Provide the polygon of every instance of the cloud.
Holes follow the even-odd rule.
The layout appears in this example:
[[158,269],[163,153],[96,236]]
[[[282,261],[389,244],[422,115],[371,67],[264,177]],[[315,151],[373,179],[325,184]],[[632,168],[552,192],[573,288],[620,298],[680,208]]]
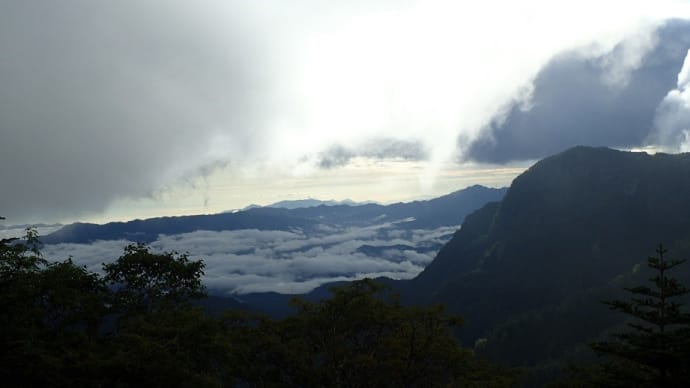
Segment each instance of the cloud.
[[[194,259],[203,259],[206,264],[204,282],[213,294],[222,294],[258,292],[304,293],[326,282],[384,276],[401,279],[413,278],[431,261],[441,246],[447,242],[458,227],[446,227],[430,230],[400,230],[393,224],[382,224],[370,227],[344,227],[333,230],[323,230],[307,235],[302,230],[286,231],[270,231],[248,230],[214,232],[202,231],[169,236],[162,235],[150,245],[154,251],[166,251],[189,252]],[[71,257],[78,265],[85,265],[90,271],[101,272],[101,263],[115,260],[121,254],[128,241],[99,241],[92,244],[57,244],[44,246],[44,256],[52,260],[61,260]],[[369,250],[361,250],[365,245]]]
[[318,167],[329,169],[329,168],[340,167],[349,163],[352,158],[359,157],[382,160],[385,159],[399,159],[409,161],[414,161],[427,160],[429,157],[429,153],[422,142],[416,141],[408,141],[393,139],[379,139],[366,141],[364,145],[351,148],[347,148],[339,145],[332,146],[325,151],[318,154],[317,163]]
[[331,147],[327,150],[319,155],[319,159],[318,164],[319,167],[328,169],[345,165],[354,157],[355,157],[355,153],[341,146],[336,145]]
[[[328,3],[312,0],[247,2],[214,0],[149,2],[68,0],[57,2],[28,0],[0,2],[0,159],[1,213],[13,222],[61,220],[102,212],[119,199],[157,198],[162,192],[194,182],[203,190],[205,165],[235,171],[246,166],[267,165],[288,175],[308,170],[303,163],[334,167],[352,157],[426,159],[432,164],[454,157],[458,135],[472,142],[489,122],[517,100],[521,102],[539,70],[558,53],[579,48],[585,57],[599,57],[627,39],[633,39],[623,54],[606,64],[613,83],[623,82],[635,68],[655,26],[670,15],[684,15],[664,2],[579,2],[575,8],[541,1],[504,2],[406,1]],[[311,158],[335,144],[343,148],[332,158]],[[373,148],[378,139],[393,139]],[[252,197],[252,186],[247,184],[247,199]]]
[[[637,147],[647,145],[655,123],[659,121],[657,107],[669,90],[675,86],[677,76],[690,43],[690,23],[683,21],[673,21],[658,30],[656,34],[641,40],[623,42],[612,51],[599,56],[583,56],[577,51],[566,53],[554,59],[540,72],[535,81],[527,109],[518,105],[512,106],[506,116],[490,124],[479,138],[465,145],[466,149],[465,158],[486,162],[501,163],[516,160],[534,160],[563,150],[576,145],[623,147]],[[675,109],[666,104],[661,109]],[[656,123],[667,127],[672,123]],[[664,144],[669,139],[660,139]]]
[[35,229],[39,235],[47,235],[60,229],[64,226],[59,224],[51,225],[44,225],[41,224],[37,225],[18,225],[0,226],[0,239],[7,238],[18,238],[22,237],[26,235],[26,229],[30,227]]
[[151,196],[166,185],[224,157],[229,153],[241,154],[249,147],[250,131],[223,131],[223,127],[245,127],[256,121],[255,108],[246,96],[255,86],[261,62],[252,51],[253,42],[239,29],[250,28],[237,16],[224,12],[222,20],[213,15],[214,8],[182,6],[184,2],[146,3],[129,1],[98,3],[71,0],[60,4],[33,1],[3,2],[0,6],[0,47],[4,57],[0,61],[0,133],[2,137],[2,172],[0,176],[4,188],[0,200],[9,219],[16,219],[19,212],[32,213],[45,219],[57,216],[101,211],[116,198]]
[[77,265],[84,266],[90,271],[98,273],[102,273],[102,264],[112,262],[122,255],[123,249],[132,242],[120,240],[114,240],[112,241],[102,241],[92,244],[67,244],[45,245],[42,252],[45,258],[49,260],[60,261],[72,258]]
[[658,107],[654,121],[654,131],[650,136],[650,143],[660,146],[664,149],[674,152],[690,152],[690,50],[688,50],[682,67],[677,77],[677,87],[672,90],[670,90]]

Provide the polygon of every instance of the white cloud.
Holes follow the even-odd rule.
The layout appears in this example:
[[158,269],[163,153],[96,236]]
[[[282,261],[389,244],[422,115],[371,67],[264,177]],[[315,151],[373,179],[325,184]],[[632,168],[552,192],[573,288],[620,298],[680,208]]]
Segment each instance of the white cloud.
[[670,91],[659,105],[654,122],[654,131],[649,140],[651,144],[673,152],[690,152],[690,51],[689,49],[683,65],[678,75],[677,88]]
[[115,261],[122,253],[124,248],[132,242],[120,240],[102,241],[92,244],[68,244],[46,245],[42,252],[45,258],[49,260],[60,261],[72,258],[77,265],[84,266],[90,271],[98,273],[102,273],[102,264]]
[[[13,221],[62,219],[102,212],[118,200],[165,197],[166,193],[194,182],[193,193],[207,188],[194,180],[218,169],[258,176],[264,167],[285,178],[314,175],[319,154],[336,144],[356,151],[374,139],[389,139],[405,144],[419,144],[419,150],[429,151],[430,163],[417,175],[431,186],[440,164],[453,158],[459,136],[470,142],[486,124],[513,102],[523,102],[536,74],[555,54],[578,48],[585,56],[602,56],[624,41],[624,51],[609,64],[612,83],[622,82],[649,48],[654,28],[665,18],[689,16],[682,3],[671,1],[583,1],[572,3],[536,0],[464,2],[446,0],[325,2],[311,0],[223,1],[217,0],[149,2],[121,1],[98,3],[82,0],[0,2],[0,131],[3,147],[0,157],[2,186],[0,202]],[[232,182],[243,186],[245,204],[258,189],[239,179]],[[228,200],[219,194],[212,198],[203,194],[203,203]],[[258,186],[274,183],[268,178]]]
[[12,225],[4,227],[0,227],[0,239],[7,238],[20,238],[26,235],[26,229],[30,227],[35,229],[39,235],[46,235],[60,229],[63,225],[50,225],[46,226],[42,225],[37,226],[29,225]]
[[640,66],[645,55],[657,45],[658,41],[657,36],[647,30],[642,30],[627,37],[620,42],[617,48],[612,51],[609,56],[603,57],[602,63],[604,70],[603,74],[604,82],[613,88],[622,89],[628,85],[629,79],[632,72]]
[[[459,227],[443,227],[431,230],[405,230],[389,223],[370,227],[322,228],[310,235],[298,230],[288,232],[276,231],[243,230],[218,232],[202,231],[169,236],[162,235],[150,245],[154,251],[174,251],[182,253],[189,252],[192,259],[203,259],[206,264],[204,282],[212,292],[222,294],[272,291],[286,293],[301,293],[327,282],[384,276],[401,279],[413,278],[432,260],[437,251]],[[111,262],[121,255],[127,241],[99,241],[92,244],[66,244],[46,245],[44,255],[51,260],[63,260],[70,256],[78,265],[85,265],[89,270],[100,272],[102,262]],[[372,254],[359,250],[363,245],[381,248]]]

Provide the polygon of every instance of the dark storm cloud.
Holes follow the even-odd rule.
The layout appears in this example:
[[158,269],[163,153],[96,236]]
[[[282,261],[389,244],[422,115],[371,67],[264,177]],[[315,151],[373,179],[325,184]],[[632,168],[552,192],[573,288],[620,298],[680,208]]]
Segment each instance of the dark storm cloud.
[[354,157],[363,157],[373,159],[398,159],[415,161],[426,160],[429,158],[429,151],[421,142],[400,140],[396,139],[379,139],[367,141],[364,145],[354,148],[349,148],[339,145],[335,145],[318,155],[318,166],[326,169],[344,166],[350,162]]
[[334,145],[318,156],[318,166],[322,168],[328,169],[337,167],[341,167],[347,164],[356,154],[342,146],[338,145]]
[[503,163],[511,161],[537,159],[576,145],[586,145],[624,147],[645,146],[652,131],[657,108],[668,92],[676,87],[677,77],[690,44],[690,24],[686,21],[671,21],[658,30],[658,45],[643,58],[641,65],[630,73],[627,81],[618,86],[607,83],[606,64],[617,54],[616,50],[601,58],[584,58],[574,53],[562,55],[556,58],[540,72],[534,83],[533,95],[528,110],[515,104],[501,122],[495,122],[483,131],[479,139],[470,144],[460,144],[465,158],[484,162]]
[[49,219],[103,210],[114,198],[147,196],[169,181],[216,161],[208,151],[220,136],[234,146],[225,152],[238,154],[251,149],[252,134],[244,129],[255,120],[251,91],[262,87],[261,64],[257,48],[261,43],[248,38],[252,26],[226,12],[223,20],[211,9],[184,2],[92,1],[73,0],[50,2],[26,0],[0,2],[0,164],[0,212],[11,220],[20,215],[32,219]]

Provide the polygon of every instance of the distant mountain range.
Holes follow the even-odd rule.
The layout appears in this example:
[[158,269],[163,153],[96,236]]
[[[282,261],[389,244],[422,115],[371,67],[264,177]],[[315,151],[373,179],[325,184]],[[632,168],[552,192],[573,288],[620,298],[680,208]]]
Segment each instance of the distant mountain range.
[[[500,200],[506,192],[505,188],[497,189],[480,186],[473,186],[435,199],[387,205],[369,204],[347,204],[329,205],[316,200],[289,201],[276,204],[271,207],[252,208],[231,213],[157,218],[102,224],[76,223],[68,225],[42,238],[45,244],[68,243],[88,243],[99,240],[127,240],[139,242],[152,242],[160,235],[173,235],[201,230],[210,231],[219,231],[249,229],[264,230],[289,230],[298,229],[307,231],[329,225],[362,226],[396,222],[403,228],[436,228],[442,226],[460,225],[466,215],[488,202]],[[305,206],[318,203],[318,206]]]
[[322,206],[337,206],[341,205],[352,206],[356,206],[376,203],[372,201],[358,202],[348,199],[340,201],[334,200],[320,200],[312,198],[306,198],[308,199],[288,200],[281,201],[264,206],[253,204],[241,209],[243,211],[255,208],[265,207],[276,208],[292,209],[313,207]]

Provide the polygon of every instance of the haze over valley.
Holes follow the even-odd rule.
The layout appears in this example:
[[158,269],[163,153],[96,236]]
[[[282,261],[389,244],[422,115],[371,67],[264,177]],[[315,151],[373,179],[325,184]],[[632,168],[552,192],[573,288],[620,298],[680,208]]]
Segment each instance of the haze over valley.
[[413,277],[423,269],[460,226],[465,215],[492,201],[500,200],[505,191],[475,186],[434,200],[384,206],[372,204],[326,206],[286,209],[276,207],[248,209],[240,212],[203,216],[155,219],[99,226],[79,224],[69,225],[43,237],[45,254],[49,257],[66,259],[71,256],[76,264],[87,266],[91,271],[99,272],[103,262],[113,261],[120,256],[124,247],[135,242],[148,242],[154,251],[189,252],[193,259],[203,259],[206,264],[204,282],[212,294],[226,295],[269,291],[292,294],[305,293],[324,283],[374,277],[405,279]]

